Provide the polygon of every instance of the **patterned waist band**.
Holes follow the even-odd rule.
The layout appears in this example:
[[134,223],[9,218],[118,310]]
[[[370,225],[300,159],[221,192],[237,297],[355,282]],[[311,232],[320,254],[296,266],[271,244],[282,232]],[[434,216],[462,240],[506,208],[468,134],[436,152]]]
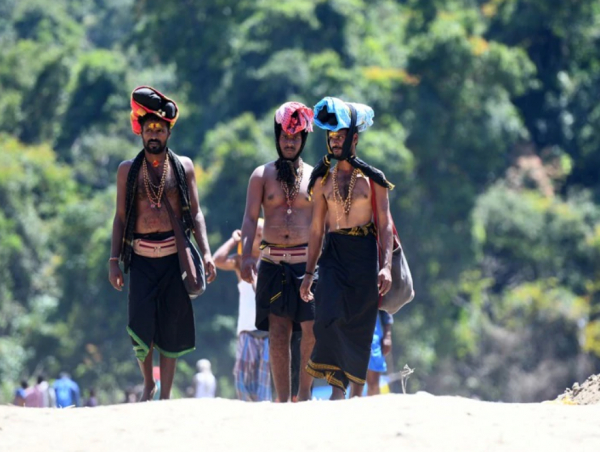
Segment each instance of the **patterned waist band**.
[[306,244],[292,246],[271,244],[262,240],[260,247],[262,260],[270,261],[276,263],[284,262],[291,263],[295,263],[306,262],[308,254],[308,245]]
[[357,226],[350,228],[345,228],[332,231],[330,232],[334,233],[344,235],[364,237],[368,236],[370,234],[376,235],[376,230],[375,226],[373,222],[370,222],[366,224],[361,226]]
[[177,253],[176,241],[174,236],[172,236],[163,240],[151,240],[140,238],[133,240],[133,249],[134,253],[144,257],[157,258],[162,258]]

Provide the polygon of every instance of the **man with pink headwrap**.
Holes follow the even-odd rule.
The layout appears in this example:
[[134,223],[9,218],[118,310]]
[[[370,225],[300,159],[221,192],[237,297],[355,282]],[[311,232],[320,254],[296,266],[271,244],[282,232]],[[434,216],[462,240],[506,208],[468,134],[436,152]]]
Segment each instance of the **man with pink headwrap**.
[[[279,158],[255,169],[250,178],[247,194],[246,207],[242,228],[242,255],[241,278],[254,285],[256,278],[256,326],[258,330],[269,331],[270,357],[272,374],[278,401],[287,403],[291,398],[291,360],[290,341],[293,331],[302,331],[300,370],[305,368],[314,344],[313,324],[315,308],[314,303],[304,303],[299,296],[299,288],[306,272],[308,233],[312,218],[312,207],[307,189],[312,167],[303,162],[300,156],[305,145],[308,133],[312,131],[313,110],[300,103],[288,101],[276,111],[274,124],[275,134],[275,143]],[[252,255],[252,245],[261,208],[264,212],[264,225],[259,264],[257,270],[256,259]],[[301,372],[298,395],[300,401],[309,399],[312,377],[305,372]]]

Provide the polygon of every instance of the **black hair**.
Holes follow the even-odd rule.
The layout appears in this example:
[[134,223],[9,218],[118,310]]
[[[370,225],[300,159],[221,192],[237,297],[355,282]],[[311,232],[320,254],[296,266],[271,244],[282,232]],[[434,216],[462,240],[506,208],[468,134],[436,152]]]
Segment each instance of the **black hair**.
[[282,131],[282,126],[276,121],[274,122],[275,142],[279,158],[275,161],[275,165],[277,172],[277,180],[285,183],[291,188],[295,183],[297,172],[296,168],[294,167],[294,163],[300,156],[305,146],[308,134],[307,130],[301,131],[301,135],[302,141],[300,149],[293,160],[283,158],[283,154],[279,142]]

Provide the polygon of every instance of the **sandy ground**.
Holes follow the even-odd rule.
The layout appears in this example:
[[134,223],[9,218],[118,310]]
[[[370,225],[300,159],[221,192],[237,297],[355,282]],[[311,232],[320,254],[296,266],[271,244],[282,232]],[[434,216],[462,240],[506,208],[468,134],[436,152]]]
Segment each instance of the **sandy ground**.
[[89,408],[55,410],[18,408],[11,406],[0,406],[0,451],[20,452],[57,451],[113,452],[162,451],[345,451],[540,451],[583,452],[600,450],[600,405],[576,406],[557,404],[509,404],[482,402],[456,397],[437,397],[429,395],[383,395],[375,397],[334,402],[318,401],[297,404],[249,403],[220,399],[191,399]]

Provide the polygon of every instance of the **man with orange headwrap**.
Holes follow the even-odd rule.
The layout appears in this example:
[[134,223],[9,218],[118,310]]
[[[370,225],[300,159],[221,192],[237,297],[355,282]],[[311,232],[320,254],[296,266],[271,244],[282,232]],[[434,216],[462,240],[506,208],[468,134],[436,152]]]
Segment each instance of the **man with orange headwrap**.
[[[301,369],[306,366],[314,344],[313,326],[314,314],[314,303],[305,303],[300,299],[298,290],[305,273],[307,253],[308,232],[312,217],[312,208],[307,189],[312,167],[304,163],[300,156],[312,127],[313,111],[299,102],[286,102],[275,113],[275,143],[279,158],[255,169],[250,178],[247,194],[246,207],[242,229],[243,250],[241,276],[246,282],[253,283],[256,276],[256,327],[260,330],[269,331],[271,369],[277,397],[281,403],[291,400],[290,381],[290,341],[293,331],[302,331],[301,352]],[[261,208],[264,212],[264,225],[260,261],[257,274],[256,261],[252,254],[252,245]],[[298,395],[298,400],[309,400],[312,377],[305,372],[301,372]]]
[[165,198],[172,207],[175,215],[183,221],[188,234],[193,234],[198,245],[207,275],[207,283],[215,279],[216,271],[208,243],[204,218],[199,206],[193,162],[189,158],[177,156],[166,145],[179,114],[176,103],[151,87],[143,86],[133,90],[131,101],[131,123],[134,133],[141,135],[144,148],[134,159],[121,163],[118,169],[116,213],[113,224],[109,279],[115,289],[122,290],[125,281],[118,261],[123,263],[125,273],[130,272],[129,302],[128,308],[129,318],[127,329],[144,379],[144,389],[141,400],[151,400],[156,388],[153,376],[153,347],[159,351],[161,376],[160,399],[168,399],[174,377],[176,358],[195,349],[195,329],[193,311],[190,298],[181,278],[172,221],[165,204]]

